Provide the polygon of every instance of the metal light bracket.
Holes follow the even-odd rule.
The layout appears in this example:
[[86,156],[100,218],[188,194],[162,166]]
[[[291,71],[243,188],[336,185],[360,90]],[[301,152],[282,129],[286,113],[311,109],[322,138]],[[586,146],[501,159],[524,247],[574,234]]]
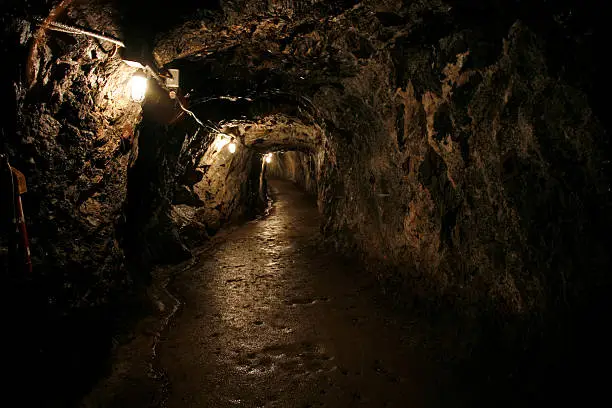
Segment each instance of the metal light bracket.
[[180,84],[180,71],[177,69],[168,69],[169,74],[170,72],[170,77],[166,78],[166,87],[170,89],[171,90],[175,90],[179,88]]

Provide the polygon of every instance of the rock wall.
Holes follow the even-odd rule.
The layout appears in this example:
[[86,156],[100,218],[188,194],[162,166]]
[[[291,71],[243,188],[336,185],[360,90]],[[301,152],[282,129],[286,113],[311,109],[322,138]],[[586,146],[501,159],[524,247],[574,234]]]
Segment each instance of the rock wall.
[[236,151],[233,155],[228,149],[227,143],[219,135],[211,134],[207,136],[207,149],[185,154],[186,161],[183,174],[178,183],[172,210],[175,223],[179,226],[181,235],[190,246],[201,244],[206,237],[215,234],[225,224],[250,218],[266,206],[266,195],[260,196],[260,176],[262,167],[261,156],[238,142]]
[[[6,40],[18,56],[23,57],[19,79],[13,83],[14,93],[5,97],[17,100],[17,116],[14,130],[5,132],[4,143],[14,166],[26,174],[29,192],[24,198],[25,210],[32,238],[32,253],[35,266],[58,279],[60,275],[76,285],[61,283],[72,298],[67,302],[85,302],[87,298],[105,297],[104,290],[98,286],[93,294],[90,280],[107,275],[118,284],[126,279],[118,277],[122,254],[118,247],[115,226],[119,220],[125,195],[127,179],[126,174],[135,127],[140,119],[140,106],[130,101],[126,92],[128,82],[133,70],[123,64],[115,54],[114,46],[85,37],[75,37],[60,33],[46,33],[24,20],[13,20],[13,36]],[[91,26],[95,29],[103,27],[109,34],[113,34],[112,9],[73,8],[69,16],[78,24]],[[92,270],[82,270],[88,264]]]
[[[297,181],[316,179],[325,232],[330,241],[350,252],[357,250],[382,280],[412,297],[455,305],[471,314],[492,311],[509,315],[537,315],[580,303],[596,286],[609,284],[607,248],[600,238],[610,223],[609,158],[606,154],[607,132],[595,112],[603,112],[591,85],[574,77],[580,63],[560,56],[559,43],[578,48],[561,33],[577,30],[581,23],[563,19],[585,10],[542,7],[536,14],[546,24],[537,24],[527,5],[513,6],[505,3],[480,7],[468,2],[412,2],[406,4],[365,2],[328,19],[297,25],[297,34],[268,34],[265,53],[247,36],[227,61],[228,70],[240,57],[251,53],[248,75],[255,82],[262,71],[285,78],[283,91],[309,95],[315,122],[325,130],[321,145],[321,170],[314,173],[299,153],[287,153],[272,173]],[[225,40],[235,45],[241,34],[228,32]],[[280,33],[291,32],[290,24],[268,21],[281,26]],[[325,69],[310,68],[324,61]]]
[[[325,167],[322,183],[326,233],[359,248],[372,262],[387,268],[377,273],[424,297],[447,298],[451,303],[511,313],[535,312],[586,295],[583,290],[607,279],[603,271],[608,262],[605,247],[597,239],[608,199],[608,185],[602,172],[601,140],[605,132],[590,109],[584,93],[549,75],[541,45],[533,32],[518,22],[511,28],[496,59],[484,67],[474,68],[479,46],[472,47],[466,32],[442,38],[428,55],[438,81],[411,75],[411,64],[394,74],[405,81],[398,89],[381,78],[388,78],[390,66],[370,62],[355,79],[345,81],[344,93],[318,93],[315,101],[335,128],[343,128],[343,135],[329,133],[336,162]],[[401,52],[409,58],[412,51],[406,48]],[[351,110],[336,109],[351,103]]]
[[[3,270],[4,301],[10,305],[7,330],[11,353],[8,368],[13,374],[13,391],[17,393],[24,384],[41,383],[40,395],[27,395],[32,399],[45,398],[45,405],[66,406],[65,384],[71,384],[77,389],[88,385],[112,344],[110,334],[119,316],[113,307],[136,301],[125,295],[133,293],[133,277],[127,271],[118,227],[123,223],[123,208],[127,192],[127,170],[135,154],[132,149],[136,127],[141,118],[141,106],[129,100],[127,84],[134,70],[122,63],[113,45],[84,36],[75,36],[41,30],[33,23],[32,15],[48,16],[51,7],[53,16],[60,16],[75,24],[116,36],[120,34],[112,7],[100,5],[90,7],[83,4],[67,9],[42,2],[21,2],[4,15],[2,49],[11,60],[2,79],[2,106],[14,107],[3,122],[2,149],[8,156],[12,165],[26,175],[28,191],[22,198],[30,240],[34,274],[27,276],[19,265]],[[2,185],[2,201],[10,198],[10,188]],[[5,238],[9,232],[3,228],[1,234]]]

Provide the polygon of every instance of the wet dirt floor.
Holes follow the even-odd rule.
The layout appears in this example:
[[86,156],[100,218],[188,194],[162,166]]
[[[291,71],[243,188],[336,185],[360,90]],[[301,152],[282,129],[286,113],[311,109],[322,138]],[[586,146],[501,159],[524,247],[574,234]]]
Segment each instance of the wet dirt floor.
[[269,216],[249,223],[230,232],[201,255],[199,262],[176,278],[171,289],[183,304],[158,345],[159,367],[166,373],[168,384],[166,406],[170,408],[197,407],[401,407],[464,406],[447,371],[430,359],[420,346],[409,318],[389,311],[389,305],[380,301],[380,290],[375,280],[332,251],[322,249],[316,203],[288,182],[271,180],[269,184],[275,201]]
[[[609,378],[590,366],[608,367],[609,355],[609,336],[593,330],[593,320],[586,320],[577,335],[584,339],[575,347],[565,346],[572,338],[565,339],[566,331],[525,351],[515,329],[495,330],[483,319],[467,319],[447,308],[426,308],[405,301],[412,299],[404,293],[399,304],[358,262],[335,253],[319,234],[320,220],[314,200],[288,182],[272,180],[268,183],[275,202],[268,216],[242,225],[227,228],[195,252],[195,258],[181,265],[159,267],[148,293],[155,310],[140,321],[114,349],[112,369],[77,406],[84,408],[280,407],[284,408],[329,407],[459,407],[479,408],[568,406],[569,401],[579,401],[578,406],[593,405],[608,388]],[[67,406],[44,404],[30,406]]]

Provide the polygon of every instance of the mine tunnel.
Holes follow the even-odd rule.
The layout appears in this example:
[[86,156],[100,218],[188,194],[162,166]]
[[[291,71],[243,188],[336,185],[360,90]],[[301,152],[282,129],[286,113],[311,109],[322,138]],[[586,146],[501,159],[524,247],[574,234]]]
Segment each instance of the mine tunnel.
[[2,26],[0,184],[0,258],[3,307],[3,407],[456,407],[590,405],[605,397],[610,359],[610,160],[605,17],[596,1],[448,0],[174,0],[3,0],[0,6]]

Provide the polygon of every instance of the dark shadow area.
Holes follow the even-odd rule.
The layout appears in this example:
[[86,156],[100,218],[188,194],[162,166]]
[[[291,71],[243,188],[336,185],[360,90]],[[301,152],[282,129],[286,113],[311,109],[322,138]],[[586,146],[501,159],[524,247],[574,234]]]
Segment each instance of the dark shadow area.
[[78,406],[79,402],[89,391],[99,379],[109,373],[111,349],[129,340],[130,327],[151,311],[145,308],[146,300],[138,292],[123,293],[121,298],[110,299],[107,305],[86,308],[68,315],[62,312],[66,306],[57,303],[53,282],[38,279],[7,280],[2,292],[3,309],[13,311],[6,314],[3,347],[3,361],[6,374],[2,387],[4,397],[22,407],[42,406],[55,408]]

